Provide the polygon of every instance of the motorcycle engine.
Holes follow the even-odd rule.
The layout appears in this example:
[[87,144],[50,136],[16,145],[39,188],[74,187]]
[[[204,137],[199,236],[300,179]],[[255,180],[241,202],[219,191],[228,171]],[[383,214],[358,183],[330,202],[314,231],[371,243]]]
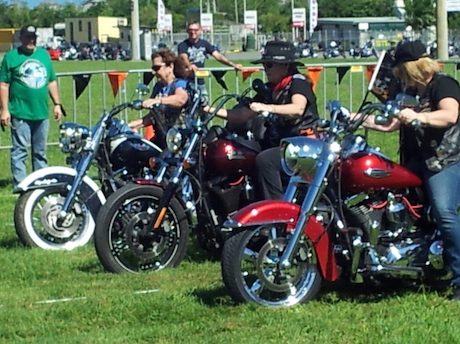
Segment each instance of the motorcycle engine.
[[426,266],[428,257],[433,267],[442,268],[442,242],[430,240],[434,232],[434,225],[422,217],[419,205],[412,205],[405,197],[388,192],[384,200],[382,197],[366,200],[349,208],[357,222],[352,224],[363,229],[363,241],[369,242],[376,255],[370,258],[369,264],[395,265],[402,267],[421,267]]

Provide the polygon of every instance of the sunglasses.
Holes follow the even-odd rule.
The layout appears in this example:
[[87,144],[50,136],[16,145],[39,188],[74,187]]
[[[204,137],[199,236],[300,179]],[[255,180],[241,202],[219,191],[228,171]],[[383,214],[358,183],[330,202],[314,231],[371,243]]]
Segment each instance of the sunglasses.
[[188,29],[189,32],[196,32],[200,30],[201,29]]
[[164,65],[165,67],[165,63],[163,63],[159,65],[152,65],[151,69],[156,72],[160,70]]
[[275,63],[263,63],[264,70],[265,69],[270,69],[274,67],[275,65]]

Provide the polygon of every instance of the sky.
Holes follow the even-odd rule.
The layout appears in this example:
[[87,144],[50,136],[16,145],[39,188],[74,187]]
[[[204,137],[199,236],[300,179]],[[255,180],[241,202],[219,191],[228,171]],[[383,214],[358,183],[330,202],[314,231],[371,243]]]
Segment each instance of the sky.
[[20,0],[26,2],[29,8],[33,8],[40,4],[42,2],[53,2],[59,4],[63,4],[67,2],[70,2],[76,5],[79,5],[84,1],[80,0],[40,0]]

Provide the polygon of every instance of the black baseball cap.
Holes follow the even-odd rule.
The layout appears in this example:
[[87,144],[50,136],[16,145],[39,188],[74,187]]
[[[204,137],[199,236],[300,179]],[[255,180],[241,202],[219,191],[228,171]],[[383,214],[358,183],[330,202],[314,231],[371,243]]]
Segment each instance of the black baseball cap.
[[402,44],[396,49],[394,59],[393,67],[405,62],[414,61],[427,56],[426,47],[419,39],[415,41],[407,42]]
[[37,30],[35,26],[31,25],[25,25],[27,26],[23,26],[20,30],[20,36],[37,36]]

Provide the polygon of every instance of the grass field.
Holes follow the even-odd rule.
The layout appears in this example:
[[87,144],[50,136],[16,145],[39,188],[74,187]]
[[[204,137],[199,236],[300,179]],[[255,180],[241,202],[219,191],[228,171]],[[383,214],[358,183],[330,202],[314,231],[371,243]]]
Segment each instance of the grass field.
[[[289,309],[273,310],[250,305],[234,305],[226,294],[221,281],[219,262],[213,261],[191,241],[185,261],[176,269],[164,270],[150,275],[110,274],[103,271],[91,244],[70,252],[55,252],[24,248],[19,244],[14,231],[12,213],[17,196],[11,194],[8,150],[0,150],[0,164],[4,166],[0,182],[0,260],[3,267],[0,276],[0,343],[156,343],[160,344],[181,343],[261,343],[329,343],[333,344],[386,343],[438,343],[443,344],[460,343],[460,329],[459,304],[446,301],[444,292],[417,287],[393,288],[385,290],[365,290],[359,286],[345,283],[325,284],[318,299],[305,305]],[[397,141],[394,135],[371,134],[371,141],[392,157],[396,157]],[[59,72],[98,70],[102,64],[86,62],[60,62],[55,65]],[[146,67],[146,63],[106,64],[107,69],[120,70],[124,67],[128,70]],[[63,157],[57,147],[50,146],[49,151],[50,164],[63,164]],[[63,92],[63,102],[67,101],[71,91],[67,90]],[[335,89],[333,80],[326,86]]]

